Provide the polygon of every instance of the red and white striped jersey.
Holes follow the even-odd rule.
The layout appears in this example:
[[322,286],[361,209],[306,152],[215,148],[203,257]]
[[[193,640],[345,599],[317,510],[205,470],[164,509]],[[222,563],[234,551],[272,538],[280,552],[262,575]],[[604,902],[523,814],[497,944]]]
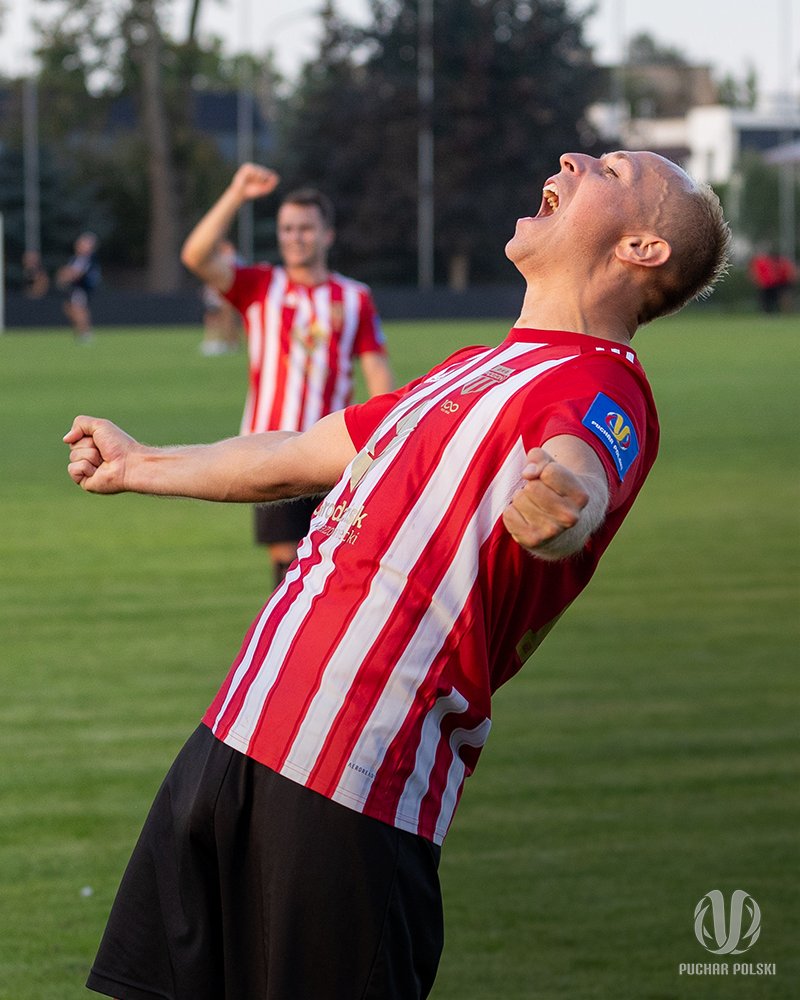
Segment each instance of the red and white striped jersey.
[[[635,353],[612,343],[578,334],[515,329],[498,348],[466,348],[410,386],[345,411],[347,426],[359,453],[317,510],[293,568],[249,630],[228,677],[204,719],[220,739],[280,773],[347,806],[440,843],[448,829],[466,776],[471,773],[490,729],[491,693],[522,666],[563,611],[588,582],[600,557],[627,512],[656,455],[658,430],[654,403]],[[594,446],[607,471],[612,502],[605,522],[578,556],[559,562],[539,561],[514,543],[500,517],[521,481],[527,450],[563,433],[576,435]]]
[[235,281],[225,297],[242,313],[247,334],[249,362],[249,386],[241,428],[242,434],[273,430],[305,430],[323,416],[350,404],[352,393],[352,358],[368,352],[385,353],[385,343],[380,321],[367,285],[335,273],[318,286],[307,286],[290,281],[285,268],[266,264],[236,269]]

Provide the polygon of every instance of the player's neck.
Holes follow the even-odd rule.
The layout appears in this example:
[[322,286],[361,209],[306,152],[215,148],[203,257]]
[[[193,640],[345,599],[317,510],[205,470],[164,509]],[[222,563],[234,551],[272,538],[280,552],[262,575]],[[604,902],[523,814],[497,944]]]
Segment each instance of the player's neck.
[[521,328],[570,331],[629,345],[636,330],[636,323],[622,311],[606,303],[596,303],[580,294],[572,296],[561,293],[557,295],[540,294],[535,287],[528,286],[520,315],[515,325]]
[[297,266],[285,266],[286,273],[290,281],[296,284],[310,286],[315,286],[323,283],[328,280],[330,273],[329,269],[325,263]]

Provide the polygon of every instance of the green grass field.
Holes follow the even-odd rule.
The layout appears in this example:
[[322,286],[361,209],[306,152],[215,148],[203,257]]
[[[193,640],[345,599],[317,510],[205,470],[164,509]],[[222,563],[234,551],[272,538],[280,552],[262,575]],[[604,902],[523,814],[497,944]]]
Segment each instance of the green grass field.
[[[447,939],[434,1000],[775,1000],[800,996],[798,841],[800,819],[798,721],[798,351],[798,318],[724,317],[700,308],[642,331],[636,342],[659,399],[663,430],[662,455],[634,510],[589,588],[522,673],[498,694],[492,738],[465,793],[442,857]],[[65,330],[0,337],[2,559],[0,563],[2,796],[0,814],[0,1000],[71,1000],[88,995],[81,986],[125,862],[153,794],[169,763],[215,692],[268,586],[265,557],[251,546],[249,509],[129,496],[85,496],[68,480],[62,436],[76,412],[101,413],[152,444],[210,440],[236,432],[244,388],[244,357],[201,358],[197,330],[153,331],[104,330],[89,347],[76,347]],[[693,934],[694,905],[712,888],[749,891],[762,909],[762,936],[749,953],[726,960],[777,964],[770,976],[679,976],[678,964],[722,961],[701,948]],[[498,342],[507,326],[501,322],[387,325],[396,371],[405,381],[463,343]]]

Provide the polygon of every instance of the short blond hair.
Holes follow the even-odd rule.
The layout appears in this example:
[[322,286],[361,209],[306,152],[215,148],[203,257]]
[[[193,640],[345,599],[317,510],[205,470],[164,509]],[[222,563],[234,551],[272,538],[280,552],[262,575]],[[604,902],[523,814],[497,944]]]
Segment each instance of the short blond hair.
[[661,267],[654,269],[653,278],[639,314],[639,323],[643,324],[678,311],[691,300],[707,298],[719,280],[727,273],[731,249],[732,235],[716,192],[708,184],[697,184],[692,190],[684,191],[677,196],[678,202],[661,233],[670,245],[672,252],[669,260]]

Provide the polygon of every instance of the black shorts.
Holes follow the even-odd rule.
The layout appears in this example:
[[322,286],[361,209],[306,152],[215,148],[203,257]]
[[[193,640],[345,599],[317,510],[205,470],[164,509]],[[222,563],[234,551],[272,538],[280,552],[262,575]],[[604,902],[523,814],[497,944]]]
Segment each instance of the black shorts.
[[429,995],[444,940],[438,872],[439,848],[426,840],[350,810],[274,772],[218,741],[207,727],[201,726],[185,745],[162,785],[125,873],[87,987],[121,1000],[415,1000]]
[[254,507],[254,536],[257,544],[262,545],[284,542],[298,542],[306,536],[313,513],[320,501],[320,496],[299,497],[292,500],[260,504]]

